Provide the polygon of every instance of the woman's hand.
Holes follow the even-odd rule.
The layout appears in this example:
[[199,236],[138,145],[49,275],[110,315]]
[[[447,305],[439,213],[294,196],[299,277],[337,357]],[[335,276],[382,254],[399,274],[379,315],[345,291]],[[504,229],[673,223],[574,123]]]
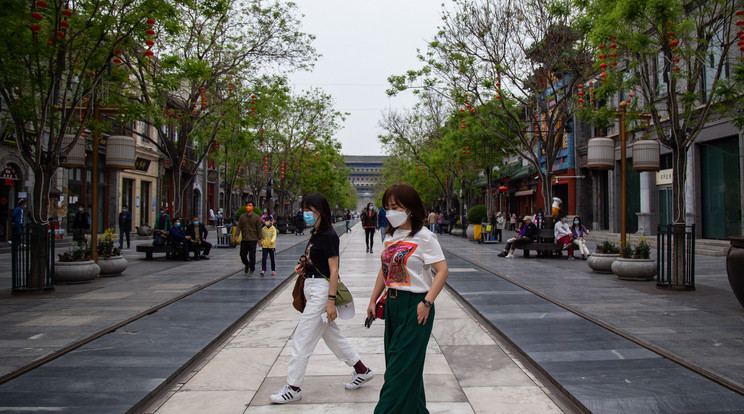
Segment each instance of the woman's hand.
[[304,265],[298,263],[295,267],[294,270],[298,275],[301,275],[303,272],[304,274]]
[[417,307],[417,320],[420,325],[425,325],[429,315],[430,309],[429,307],[425,306],[423,302],[420,302]]
[[376,317],[376,303],[374,302],[370,302],[367,309],[367,313],[366,315],[367,317],[374,316]]
[[337,317],[337,310],[335,305],[335,301],[328,300],[327,303],[326,308],[326,312],[328,316],[328,321],[330,322],[334,321]]

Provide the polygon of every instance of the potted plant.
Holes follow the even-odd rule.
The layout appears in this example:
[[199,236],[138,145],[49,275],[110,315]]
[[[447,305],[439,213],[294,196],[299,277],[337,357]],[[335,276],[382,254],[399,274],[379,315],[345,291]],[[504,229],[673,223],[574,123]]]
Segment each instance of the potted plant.
[[729,236],[730,247],[727,253],[726,260],[726,266],[729,283],[737,299],[742,306],[744,306],[744,236]]
[[91,248],[86,244],[85,246],[76,247],[58,255],[59,260],[55,264],[54,268],[55,272],[55,283],[83,283],[90,282],[97,277],[100,271],[100,267],[90,258]]
[[612,242],[606,240],[598,245],[597,244],[596,253],[590,255],[587,261],[588,266],[594,271],[600,273],[612,273],[611,267],[613,262],[619,257],[620,248]]
[[467,214],[468,225],[467,230],[467,236],[469,240],[476,240],[476,235],[479,239],[481,232],[481,223],[483,219],[487,217],[487,209],[485,205],[476,205],[469,210]]
[[645,237],[641,236],[638,243],[635,248],[632,248],[630,241],[627,241],[620,253],[620,258],[618,258],[612,263],[611,268],[612,272],[622,280],[645,281],[652,280],[657,272],[657,267],[655,259],[650,259],[650,245]]
[[463,224],[460,220],[457,220],[454,225],[451,234],[455,236],[463,236],[465,232]]
[[127,267],[127,261],[121,254],[121,249],[115,246],[116,232],[115,234],[113,228],[108,228],[98,240],[97,248],[98,256],[98,264],[100,267],[100,276],[103,277],[120,275]]

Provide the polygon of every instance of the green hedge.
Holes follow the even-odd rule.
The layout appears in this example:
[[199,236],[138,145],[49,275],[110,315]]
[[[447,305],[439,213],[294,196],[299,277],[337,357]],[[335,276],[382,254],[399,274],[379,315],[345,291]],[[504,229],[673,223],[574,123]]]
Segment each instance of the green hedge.
[[[242,205],[236,212],[234,216],[235,220],[239,220],[239,218],[242,214],[246,212],[246,207]],[[253,212],[258,215],[261,216],[263,213],[261,209],[257,207],[254,207]]]
[[487,217],[487,209],[485,205],[476,205],[471,208],[467,213],[467,217],[469,224],[480,224],[483,220],[483,219]]

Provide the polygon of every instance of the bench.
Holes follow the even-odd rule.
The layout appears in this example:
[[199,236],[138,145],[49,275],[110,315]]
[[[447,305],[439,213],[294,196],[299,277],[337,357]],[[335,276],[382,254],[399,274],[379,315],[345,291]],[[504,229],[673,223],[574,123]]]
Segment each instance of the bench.
[[523,250],[524,257],[530,257],[530,251],[537,251],[539,255],[540,253],[551,256],[554,252],[558,256],[560,256],[563,249],[563,244],[555,243],[554,240],[554,234],[553,229],[542,228],[538,230],[538,237],[533,243],[518,243],[514,248]]
[[[181,255],[181,249],[176,249],[169,245],[154,245],[148,244],[146,245],[137,245],[136,251],[141,253],[145,253],[146,260],[153,260],[153,253],[165,253],[167,258],[177,257]],[[194,252],[194,249],[198,249],[198,253],[200,253],[204,250],[204,246],[193,247],[195,246],[190,246],[189,252]]]

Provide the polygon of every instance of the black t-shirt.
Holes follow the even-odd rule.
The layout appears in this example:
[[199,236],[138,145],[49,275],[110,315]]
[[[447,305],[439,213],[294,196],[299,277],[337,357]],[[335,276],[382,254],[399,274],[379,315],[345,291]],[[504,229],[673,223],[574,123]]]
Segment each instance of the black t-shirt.
[[339,256],[339,238],[336,232],[332,227],[327,230],[322,232],[314,233],[311,237],[306,247],[305,254],[307,258],[307,266],[308,274],[319,275],[330,278],[330,271],[328,261],[329,257]]

